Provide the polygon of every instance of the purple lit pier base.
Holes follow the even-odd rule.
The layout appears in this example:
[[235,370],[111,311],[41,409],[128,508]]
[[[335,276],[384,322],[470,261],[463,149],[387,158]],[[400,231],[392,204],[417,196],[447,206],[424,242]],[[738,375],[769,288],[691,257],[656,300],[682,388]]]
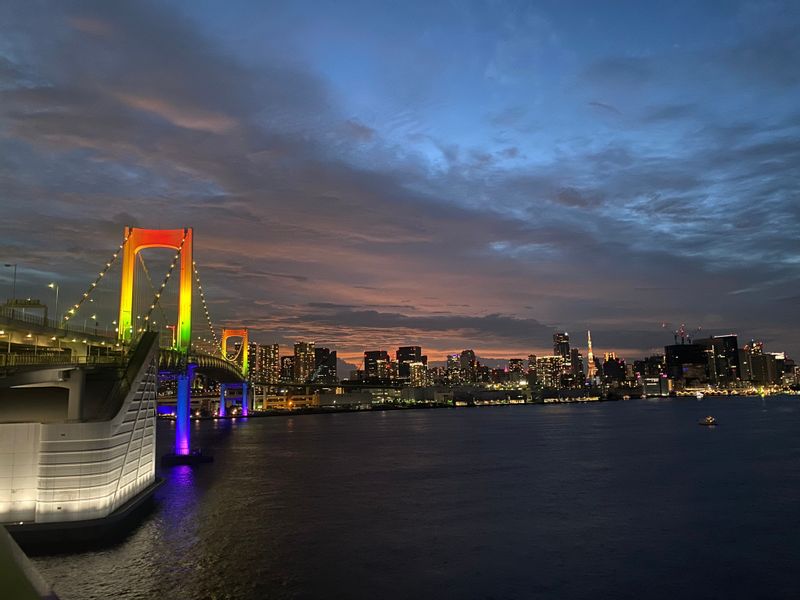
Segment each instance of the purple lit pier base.
[[220,384],[220,397],[218,413],[218,417],[226,417],[226,401],[225,397],[227,388],[227,384]]
[[191,383],[196,365],[188,364],[185,372],[178,375],[177,382],[176,428],[175,447],[175,455],[185,456],[190,454],[190,425],[191,403]]
[[247,417],[249,413],[249,404],[248,383],[243,381],[241,385],[242,387],[242,416]]

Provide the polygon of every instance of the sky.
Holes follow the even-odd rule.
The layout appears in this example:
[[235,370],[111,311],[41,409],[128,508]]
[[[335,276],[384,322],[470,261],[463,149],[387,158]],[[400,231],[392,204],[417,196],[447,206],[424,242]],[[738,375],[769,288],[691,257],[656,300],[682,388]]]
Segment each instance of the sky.
[[[800,35],[800,3],[792,1],[446,2],[48,2],[10,0],[0,6],[0,263],[18,263],[17,295],[51,298],[45,284],[58,280],[63,302],[77,300],[121,240],[123,227],[194,228],[195,255],[215,325],[248,326],[253,339],[267,344],[312,340],[355,362],[365,350],[420,344],[433,361],[468,347],[486,359],[552,352],[552,331],[565,329],[585,352],[585,331],[591,328],[595,354],[614,350],[631,360],[662,349],[682,322],[690,332],[739,334],[800,358]],[[102,321],[113,319],[114,285],[98,293]],[[0,295],[10,295],[11,269],[1,269]]]

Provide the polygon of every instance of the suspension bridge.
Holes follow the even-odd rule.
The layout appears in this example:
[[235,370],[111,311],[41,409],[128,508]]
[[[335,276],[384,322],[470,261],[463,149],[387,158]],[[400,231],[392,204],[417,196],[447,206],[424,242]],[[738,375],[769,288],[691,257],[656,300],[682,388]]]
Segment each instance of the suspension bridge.
[[[25,440],[6,456],[0,443],[0,477],[7,475],[10,500],[5,502],[0,488],[0,522],[35,523],[104,518],[152,487],[155,477],[155,424],[158,383],[176,381],[175,435],[172,464],[189,463],[199,456],[191,448],[190,432],[192,380],[199,374],[220,384],[219,416],[226,416],[230,402],[240,404],[241,416],[247,416],[252,408],[248,386],[248,329],[243,327],[214,328],[194,255],[194,229],[150,229],[126,226],[121,242],[77,300],[53,318],[36,313],[36,301],[10,302],[0,309],[0,349],[5,341],[6,351],[0,357],[0,439]],[[171,257],[159,284],[155,286],[152,266],[145,262],[142,251],[153,248],[171,250]],[[119,276],[118,297],[104,283],[113,272]],[[97,313],[115,314],[117,318],[100,328]],[[194,326],[193,314],[203,312],[201,326]],[[234,339],[240,342],[232,355],[228,347]]]

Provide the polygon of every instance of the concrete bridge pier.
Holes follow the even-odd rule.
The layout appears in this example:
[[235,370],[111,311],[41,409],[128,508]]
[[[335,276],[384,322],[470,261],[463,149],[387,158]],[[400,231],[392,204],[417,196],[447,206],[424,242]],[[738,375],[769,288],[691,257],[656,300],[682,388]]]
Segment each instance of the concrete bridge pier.
[[189,364],[184,372],[178,375],[177,386],[176,425],[175,450],[175,454],[179,456],[186,456],[190,454],[190,427],[191,405],[191,383],[196,365],[194,364]]
[[226,396],[227,384],[222,383],[224,384],[220,384],[220,397],[218,413],[218,417],[226,417]]
[[248,382],[242,382],[242,397],[241,402],[242,412],[242,416],[247,417],[249,413],[249,397]]
[[85,385],[85,370],[78,368],[68,371],[68,377],[64,383],[64,387],[67,387],[69,391],[68,402],[68,421],[79,421],[83,419],[82,401]]

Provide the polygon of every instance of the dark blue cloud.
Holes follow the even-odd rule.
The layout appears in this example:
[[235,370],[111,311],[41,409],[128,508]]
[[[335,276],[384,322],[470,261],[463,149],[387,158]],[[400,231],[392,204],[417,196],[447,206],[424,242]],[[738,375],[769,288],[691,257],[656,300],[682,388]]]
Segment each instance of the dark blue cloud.
[[791,306],[800,273],[800,92],[799,13],[792,2],[672,3],[643,11],[641,3],[620,3],[605,11],[590,1],[579,10],[521,2],[405,3],[386,10],[357,3],[269,6],[245,2],[224,5],[18,2],[0,7],[0,192],[4,218],[0,254],[22,264],[19,287],[34,295],[54,276],[63,281],[64,295],[77,294],[118,242],[123,225],[197,228],[198,257],[216,320],[251,325],[263,341],[317,338],[355,356],[366,346],[418,342],[440,353],[465,347],[518,354],[547,348],[550,328],[593,329],[606,347],[642,353],[669,341],[657,325],[666,320],[759,336],[798,355],[798,325]]

